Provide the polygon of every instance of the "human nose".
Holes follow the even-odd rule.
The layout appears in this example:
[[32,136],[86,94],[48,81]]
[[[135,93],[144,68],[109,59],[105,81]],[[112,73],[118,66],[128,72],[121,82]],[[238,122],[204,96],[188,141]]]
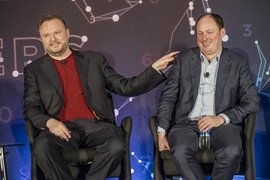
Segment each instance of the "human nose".
[[51,43],[52,42],[56,40],[56,36],[55,35],[51,35],[50,38]]
[[204,41],[207,40],[207,34],[203,34],[202,37],[202,38]]

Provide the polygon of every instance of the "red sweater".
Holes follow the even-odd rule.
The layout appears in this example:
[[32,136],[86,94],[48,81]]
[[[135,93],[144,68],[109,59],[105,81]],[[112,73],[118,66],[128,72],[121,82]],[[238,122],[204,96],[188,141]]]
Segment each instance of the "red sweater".
[[65,122],[74,119],[79,118],[96,119],[94,115],[92,110],[88,107],[81,84],[77,68],[73,54],[69,55],[64,61],[63,65],[62,62],[58,60],[53,60],[54,63],[57,70],[62,87],[64,100],[64,105],[61,111],[60,116],[60,121]]

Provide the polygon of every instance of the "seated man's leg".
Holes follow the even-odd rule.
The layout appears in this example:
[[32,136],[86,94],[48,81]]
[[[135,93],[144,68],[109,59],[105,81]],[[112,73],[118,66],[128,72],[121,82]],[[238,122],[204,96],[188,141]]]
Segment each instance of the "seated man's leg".
[[91,166],[89,171],[86,176],[86,180],[92,180],[96,179],[101,180],[105,180],[107,176],[111,174],[118,166],[121,162],[124,156],[125,152],[125,146],[122,129],[115,125],[106,122],[98,121],[91,121],[90,123],[84,124],[85,132],[85,143],[86,147],[92,148],[96,148],[96,155]]
[[194,122],[190,124],[177,124],[173,126],[168,135],[168,140],[171,151],[171,153],[175,163],[183,178],[189,180],[205,180],[205,175],[195,157],[195,153],[198,149],[198,132],[197,123]]
[[228,125],[223,125],[215,129],[211,132],[211,140],[212,146],[215,152],[215,155],[216,159],[214,165],[212,176],[212,180],[232,180],[235,172],[241,160],[242,150],[242,141],[240,133],[241,133],[241,127],[237,125],[231,124],[226,124]]
[[70,150],[71,149],[78,149],[77,141],[73,138],[71,138],[69,142],[67,142],[57,137],[48,131],[42,131],[36,138],[34,142],[33,151],[35,156],[37,160],[37,163],[42,170],[46,176],[50,177],[53,180],[73,180],[71,173],[67,165],[67,163],[63,156],[62,157],[62,152],[65,152]]

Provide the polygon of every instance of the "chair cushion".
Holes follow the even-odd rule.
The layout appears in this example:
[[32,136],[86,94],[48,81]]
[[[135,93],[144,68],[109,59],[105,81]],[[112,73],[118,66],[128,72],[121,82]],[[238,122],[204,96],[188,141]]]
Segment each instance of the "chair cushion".
[[[201,149],[197,151],[195,155],[197,160],[199,161],[197,162],[203,163],[201,162],[206,163],[210,163],[214,162],[214,159],[215,157],[213,149],[209,149],[201,150]],[[173,161],[170,151],[166,150],[167,151],[162,151],[160,154],[161,158],[165,161]]]
[[[202,168],[206,174],[211,174],[214,160],[214,151],[211,149],[207,149],[203,150],[198,150],[195,155],[195,156],[199,163],[201,163]],[[166,175],[175,176],[177,176],[181,175],[177,169],[175,165],[172,157],[170,151],[166,150],[167,151],[163,151],[160,153],[160,157],[164,160],[163,163],[163,168]]]
[[[82,148],[78,150],[73,150],[63,154],[63,155],[68,163],[69,168],[71,171],[73,179],[74,178],[83,178],[86,173],[87,173],[94,158],[95,154],[95,150],[87,148]],[[120,165],[107,177],[119,177],[121,173],[121,165]]]

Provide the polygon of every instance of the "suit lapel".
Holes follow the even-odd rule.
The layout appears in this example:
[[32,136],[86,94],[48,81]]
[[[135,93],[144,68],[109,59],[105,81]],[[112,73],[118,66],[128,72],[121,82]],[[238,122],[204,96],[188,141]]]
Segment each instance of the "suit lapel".
[[216,99],[215,103],[216,105],[219,104],[222,93],[223,90],[229,73],[231,68],[231,64],[229,60],[230,58],[230,57],[226,49],[223,48],[222,53],[221,55],[219,64],[217,77],[216,84],[215,101]]
[[79,76],[81,83],[85,96],[86,98],[87,90],[89,89],[88,84],[88,79],[89,65],[89,61],[85,59],[84,55],[76,51],[73,51],[75,60],[76,62],[77,67]]
[[190,73],[191,78],[192,88],[194,100],[195,103],[197,95],[198,94],[198,90],[200,82],[201,66],[200,52],[199,49],[195,49],[197,50],[194,50],[194,52],[192,56],[192,60],[190,62],[190,71],[191,75]]
[[47,76],[48,78],[59,92],[62,96],[62,89],[60,81],[55,67],[53,63],[53,61],[49,55],[45,55],[47,56],[44,56],[41,66],[41,68]]

